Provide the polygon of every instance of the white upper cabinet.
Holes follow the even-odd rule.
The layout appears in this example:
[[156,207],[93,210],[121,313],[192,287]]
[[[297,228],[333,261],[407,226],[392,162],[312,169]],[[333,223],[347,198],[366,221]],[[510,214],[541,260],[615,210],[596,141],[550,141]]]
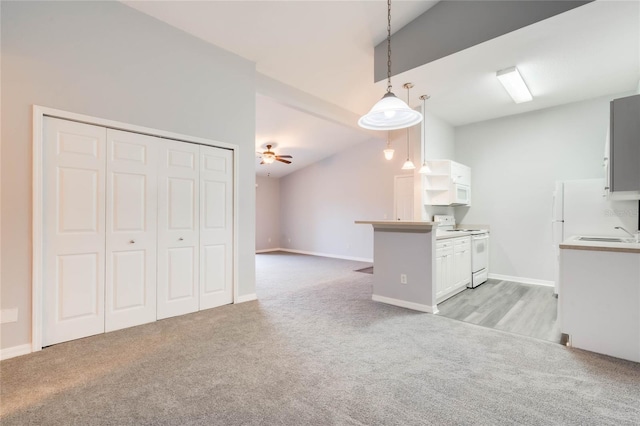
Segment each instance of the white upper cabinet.
[[423,175],[424,204],[429,205],[435,205],[452,206],[463,205],[467,206],[471,205],[471,169],[467,166],[460,164],[450,160],[433,160],[427,161],[427,165],[430,169],[429,173]]

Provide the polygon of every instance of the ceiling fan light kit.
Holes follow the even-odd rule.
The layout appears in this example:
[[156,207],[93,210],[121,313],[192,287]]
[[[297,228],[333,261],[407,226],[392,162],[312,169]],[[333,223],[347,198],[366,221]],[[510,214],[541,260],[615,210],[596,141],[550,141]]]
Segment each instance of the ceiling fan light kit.
[[291,164],[291,161],[287,160],[287,158],[293,158],[289,155],[276,155],[271,149],[273,145],[269,144],[266,146],[267,150],[263,152],[258,152],[261,156],[261,160],[260,164],[271,164],[277,161],[287,164]]
[[358,121],[358,125],[366,129],[375,130],[394,130],[406,128],[419,123],[422,119],[422,114],[414,110],[401,100],[391,91],[392,87],[391,82],[391,0],[388,0],[387,21],[388,21],[387,32],[387,51],[388,55],[387,68],[387,92],[371,109],[367,114],[361,117]]

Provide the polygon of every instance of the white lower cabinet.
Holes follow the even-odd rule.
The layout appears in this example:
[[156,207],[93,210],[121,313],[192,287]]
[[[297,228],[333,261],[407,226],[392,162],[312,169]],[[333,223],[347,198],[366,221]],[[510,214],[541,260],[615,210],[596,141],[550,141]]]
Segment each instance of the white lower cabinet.
[[233,272],[233,156],[231,150],[182,142],[47,117],[44,121],[43,222],[44,237],[43,256],[43,346],[137,325],[233,302],[232,276]]
[[439,303],[448,298],[464,290],[471,281],[471,241],[470,237],[459,237],[436,242],[436,301]]

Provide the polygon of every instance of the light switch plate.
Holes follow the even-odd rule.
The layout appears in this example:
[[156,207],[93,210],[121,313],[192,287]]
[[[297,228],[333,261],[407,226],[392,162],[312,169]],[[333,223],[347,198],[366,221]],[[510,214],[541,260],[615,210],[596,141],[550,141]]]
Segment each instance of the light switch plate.
[[0,310],[0,323],[5,324],[3,323],[8,323],[17,322],[18,316],[18,310],[17,308],[13,308],[11,309],[4,309]]

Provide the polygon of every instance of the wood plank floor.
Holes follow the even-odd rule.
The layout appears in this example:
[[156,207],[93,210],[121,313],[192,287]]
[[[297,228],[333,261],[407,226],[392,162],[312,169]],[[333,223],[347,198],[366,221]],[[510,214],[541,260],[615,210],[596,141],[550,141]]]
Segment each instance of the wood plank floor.
[[554,295],[553,288],[498,280],[489,280],[475,289],[468,289],[438,305],[439,315],[454,319],[487,327],[560,343],[560,332],[557,317],[557,299]]

